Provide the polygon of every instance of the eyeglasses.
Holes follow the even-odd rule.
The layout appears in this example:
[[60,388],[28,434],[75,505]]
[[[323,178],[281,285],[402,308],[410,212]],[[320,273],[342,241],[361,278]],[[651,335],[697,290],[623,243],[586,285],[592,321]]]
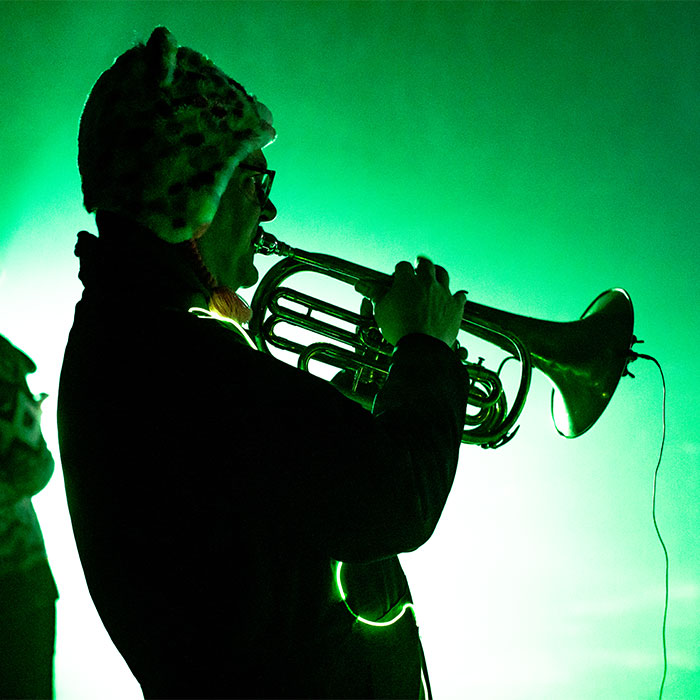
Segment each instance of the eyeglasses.
[[275,174],[274,170],[265,169],[255,166],[244,164],[239,164],[240,169],[252,171],[261,177],[253,177],[254,185],[260,208],[264,209],[268,202]]

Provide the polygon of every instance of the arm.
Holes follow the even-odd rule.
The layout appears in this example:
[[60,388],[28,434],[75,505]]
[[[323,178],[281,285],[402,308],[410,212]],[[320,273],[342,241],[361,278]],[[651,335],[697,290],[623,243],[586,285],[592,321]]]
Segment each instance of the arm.
[[[442,512],[454,478],[465,415],[468,380],[465,370],[449,347],[454,343],[462,317],[465,297],[462,292],[450,295],[447,272],[422,258],[415,270],[407,261],[397,264],[393,287],[376,304],[376,318],[387,340],[397,345],[389,378],[375,401],[373,420],[366,424],[346,406],[337,409],[350,415],[336,419],[343,424],[344,435],[336,436],[334,469],[320,478],[326,501],[332,505],[318,524],[334,557],[346,561],[378,558],[417,548],[431,536]],[[324,400],[328,408],[326,415],[333,415],[331,397]],[[318,509],[318,505],[308,503],[309,510]],[[323,432],[332,434],[332,427]]]

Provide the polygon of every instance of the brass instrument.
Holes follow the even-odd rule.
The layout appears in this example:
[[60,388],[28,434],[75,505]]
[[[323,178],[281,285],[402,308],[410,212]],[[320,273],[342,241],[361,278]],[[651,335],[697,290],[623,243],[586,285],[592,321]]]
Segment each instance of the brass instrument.
[[[637,340],[633,334],[633,310],[630,296],[623,289],[610,289],[597,296],[577,321],[555,322],[534,319],[466,301],[461,331],[495,345],[521,362],[521,376],[517,394],[509,411],[499,372],[486,369],[481,359],[475,363],[467,361],[467,351],[456,342],[455,350],[467,368],[470,379],[469,402],[462,442],[496,448],[510,440],[517,430],[516,423],[527,399],[533,367],[544,373],[554,385],[552,393],[552,413],[558,433],[569,438],[580,436],[592,426],[604,411],[628,365],[637,355],[630,349]],[[253,297],[250,330],[259,349],[270,353],[270,346],[298,355],[298,367],[307,371],[312,360],[324,363],[340,370],[332,382],[347,395],[369,407],[388,374],[393,347],[383,339],[371,313],[357,313],[282,285],[285,280],[300,272],[315,272],[354,286],[390,287],[391,276],[330,255],[307,252],[287,245],[261,229],[256,248],[258,253],[281,255],[284,259],[273,266],[262,279]],[[274,330],[281,323],[303,329],[329,340],[306,344],[283,337]],[[562,408],[562,418],[553,416],[557,396]],[[333,319],[347,327],[336,325],[326,319]]]

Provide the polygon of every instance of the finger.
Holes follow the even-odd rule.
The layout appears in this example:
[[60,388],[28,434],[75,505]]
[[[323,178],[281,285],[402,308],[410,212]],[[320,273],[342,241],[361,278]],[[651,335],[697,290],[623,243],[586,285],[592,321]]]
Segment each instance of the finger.
[[413,277],[415,273],[413,266],[410,262],[406,261],[401,261],[395,266],[395,270],[394,274],[395,278],[400,278],[405,279],[409,277]]
[[446,269],[441,266],[437,265],[435,267],[435,276],[437,281],[443,286],[449,290],[449,275]]
[[366,297],[362,299],[360,310],[360,313],[362,316],[371,317],[374,315],[373,302],[368,298]]
[[460,303],[463,307],[467,300],[467,292],[463,290],[459,290],[453,294],[453,299],[459,303]]
[[427,258],[422,256],[418,256],[416,268],[415,267],[416,276],[420,278],[426,278],[430,280],[435,280],[435,267],[431,261]]

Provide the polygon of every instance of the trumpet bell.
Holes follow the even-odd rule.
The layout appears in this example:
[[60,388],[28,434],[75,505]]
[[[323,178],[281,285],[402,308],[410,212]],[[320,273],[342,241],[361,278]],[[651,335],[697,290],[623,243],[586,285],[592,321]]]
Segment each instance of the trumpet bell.
[[611,289],[599,295],[586,309],[579,320],[567,325],[572,327],[563,331],[557,340],[558,348],[555,358],[547,358],[533,354],[533,365],[545,373],[555,386],[551,396],[552,417],[556,428],[560,435],[569,438],[578,437],[590,429],[602,414],[610,401],[622,376],[627,373],[627,366],[633,355],[629,352],[634,339],[633,332],[634,316],[631,298],[623,289]]
[[567,438],[577,437],[589,430],[603,413],[629,363],[636,355],[630,349],[636,339],[633,335],[633,311],[631,299],[624,289],[614,288],[601,293],[591,302],[578,321],[560,322],[536,319],[467,301],[462,327],[466,332],[486,340],[508,351],[514,336],[523,344],[528,360],[534,368],[545,374],[554,386],[551,400],[552,416],[557,432]]

